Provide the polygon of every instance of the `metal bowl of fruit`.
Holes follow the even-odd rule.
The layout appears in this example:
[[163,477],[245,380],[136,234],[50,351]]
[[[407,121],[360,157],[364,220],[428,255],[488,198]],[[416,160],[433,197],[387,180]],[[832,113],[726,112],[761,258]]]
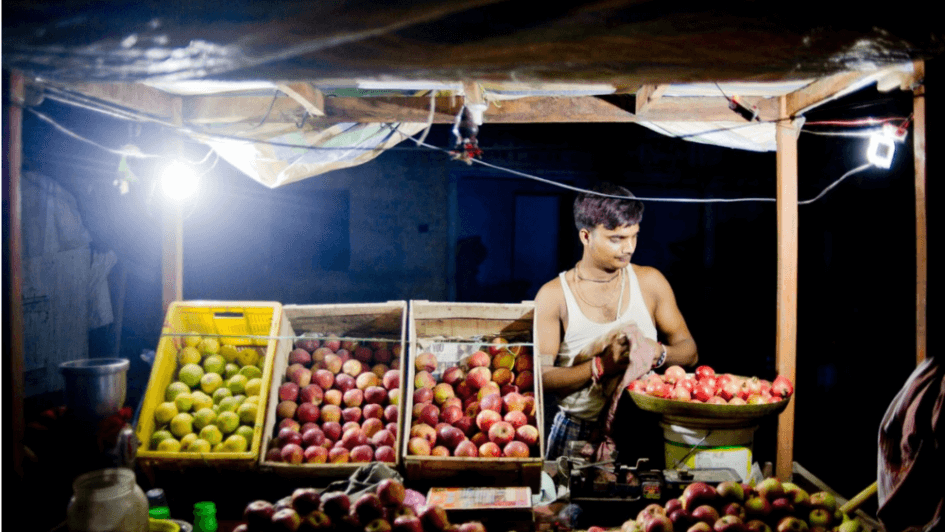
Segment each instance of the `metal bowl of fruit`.
[[[669,421],[675,420],[710,426],[733,426],[750,424],[762,418],[781,413],[787,406],[794,389],[792,385],[789,392],[783,392],[783,397],[767,395],[764,400],[735,400],[731,404],[727,401],[705,402],[693,398],[687,399],[684,393],[682,398],[678,398],[667,388],[660,389],[652,375],[649,387],[633,384],[628,388],[627,392],[637,406],[643,410],[659,414]],[[751,378],[728,375],[740,384],[752,380]],[[687,374],[685,378],[697,379],[697,375]],[[671,386],[665,383],[665,377],[656,375],[664,380],[664,386]],[[716,396],[716,390],[712,389],[711,396]]]

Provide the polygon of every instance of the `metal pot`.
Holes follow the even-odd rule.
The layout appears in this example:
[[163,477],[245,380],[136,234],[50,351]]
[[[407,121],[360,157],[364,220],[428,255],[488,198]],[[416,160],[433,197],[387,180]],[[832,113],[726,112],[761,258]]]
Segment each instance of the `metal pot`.
[[65,403],[70,412],[77,417],[88,419],[101,419],[118,412],[124,405],[126,397],[126,374],[130,364],[127,359],[115,358],[95,358],[78,360],[62,363],[59,368],[64,377],[65,389]]

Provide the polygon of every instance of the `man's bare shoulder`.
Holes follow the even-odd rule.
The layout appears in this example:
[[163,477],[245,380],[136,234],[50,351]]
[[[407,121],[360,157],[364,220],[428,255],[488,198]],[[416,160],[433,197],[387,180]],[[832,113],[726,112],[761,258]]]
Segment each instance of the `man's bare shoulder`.
[[660,291],[670,287],[668,281],[665,277],[658,269],[650,266],[644,266],[633,264],[632,266],[639,282],[642,290],[653,290]]
[[535,299],[537,305],[558,304],[556,303],[564,301],[564,294],[560,277],[556,276],[556,277],[544,284],[539,290]]

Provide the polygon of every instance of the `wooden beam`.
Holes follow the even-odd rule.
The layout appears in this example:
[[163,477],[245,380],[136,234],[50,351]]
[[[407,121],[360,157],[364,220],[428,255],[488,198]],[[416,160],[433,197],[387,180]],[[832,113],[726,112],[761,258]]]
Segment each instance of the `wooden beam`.
[[280,90],[299,104],[312,116],[324,116],[324,97],[320,90],[316,89],[307,83],[291,83],[277,86]]
[[174,96],[158,89],[139,83],[79,83],[60,87],[58,88],[78,93],[99,100],[165,120],[171,120],[174,112]]
[[[925,88],[921,85],[914,90],[913,107],[914,120],[913,125],[915,188],[916,235],[916,363],[920,364],[925,360],[927,351],[927,316],[926,312],[927,290],[927,228],[926,211],[927,207],[926,192],[926,133]],[[924,61],[916,61],[914,70],[917,79],[922,80],[925,74]]]
[[[170,304],[183,299],[182,289],[183,283],[183,210],[180,203],[165,205],[163,218],[162,263],[162,315],[166,315]],[[179,126],[182,122],[183,104],[181,98],[177,98],[172,112],[174,123]]]
[[7,192],[7,216],[4,221],[8,237],[5,252],[9,270],[4,272],[8,286],[9,308],[5,309],[4,318],[10,325],[9,361],[4,365],[10,380],[5,382],[10,388],[8,397],[11,402],[13,458],[13,471],[22,480],[23,472],[25,421],[24,398],[25,393],[24,374],[24,327],[22,293],[23,272],[22,267],[22,234],[20,177],[22,162],[22,108],[25,92],[23,74],[12,70],[9,74],[9,103],[5,104],[7,128],[5,167]]
[[804,87],[786,95],[786,112],[788,117],[792,117],[806,109],[832,97],[869,74],[860,72],[839,74],[817,80]]
[[[777,144],[777,228],[778,232],[777,283],[777,318],[776,359],[777,373],[789,379],[796,384],[796,341],[798,250],[798,198],[797,127],[789,119],[777,122],[776,140]],[[795,401],[791,401],[779,417],[778,424],[776,474],[780,479],[789,479],[792,472],[794,440],[794,423]],[[780,110],[783,118],[789,118],[788,97],[780,97]]]
[[653,102],[659,100],[669,87],[668,83],[660,85],[643,85],[636,94],[636,106],[635,113],[639,115],[645,113]]

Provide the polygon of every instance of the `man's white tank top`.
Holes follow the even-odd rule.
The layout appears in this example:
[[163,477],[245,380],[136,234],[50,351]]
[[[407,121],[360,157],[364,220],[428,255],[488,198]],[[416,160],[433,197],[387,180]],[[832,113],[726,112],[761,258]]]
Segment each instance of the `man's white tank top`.
[[[605,334],[620,324],[634,322],[646,338],[657,340],[657,330],[646,306],[638,280],[631,264],[624,269],[624,279],[629,280],[629,303],[623,314],[613,321],[605,323],[596,323],[587,318],[581,310],[570,288],[563,272],[559,274],[567,307],[568,317],[568,324],[555,361],[555,366],[570,367],[585,360],[576,360],[577,356],[583,348],[596,338]],[[595,420],[604,406],[605,401],[600,392],[600,388],[587,386],[559,400],[558,405],[567,414],[584,420]]]

